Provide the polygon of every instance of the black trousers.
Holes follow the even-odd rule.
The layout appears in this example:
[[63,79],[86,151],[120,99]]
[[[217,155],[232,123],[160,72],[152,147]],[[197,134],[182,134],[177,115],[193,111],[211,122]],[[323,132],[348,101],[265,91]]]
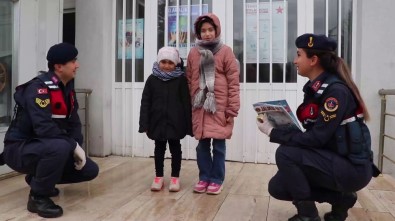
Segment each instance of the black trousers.
[[356,165],[352,163],[346,158],[339,155],[331,151],[319,149],[312,149],[280,145],[276,152],[276,162],[279,170],[274,177],[270,180],[268,189],[270,194],[276,199],[289,201],[298,200],[302,200],[333,203],[340,200],[343,192],[354,192],[360,190],[368,184],[372,176],[372,166],[370,162],[360,165]]
[[182,153],[181,146],[179,138],[178,140],[165,140],[163,141],[159,140],[155,140],[155,152],[154,150],[155,158],[155,164],[156,176],[159,177],[163,177],[164,175],[164,159],[166,148],[167,141],[169,143],[169,147],[172,158],[171,161],[171,165],[172,169],[171,176],[174,177],[179,177],[181,167]]
[[25,142],[5,143],[4,152],[4,159],[6,164],[11,168],[16,171],[24,174],[28,174],[31,178],[30,185],[32,191],[37,194],[45,196],[51,193],[57,183],[58,184],[75,183],[92,180],[98,175],[99,169],[97,164],[88,158],[86,164],[81,171],[75,169],[73,153],[75,147],[71,147],[67,141],[61,139],[47,138],[41,138]]

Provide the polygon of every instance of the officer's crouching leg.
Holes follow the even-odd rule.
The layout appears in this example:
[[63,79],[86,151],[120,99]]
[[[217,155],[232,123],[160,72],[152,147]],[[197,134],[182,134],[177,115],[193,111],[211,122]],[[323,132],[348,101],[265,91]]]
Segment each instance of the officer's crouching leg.
[[[30,183],[31,188],[34,193],[44,196],[48,196],[53,190],[55,186],[61,179],[63,172],[65,166],[67,161],[72,154],[72,147],[69,142],[62,139],[44,139],[46,140],[40,140],[40,142],[34,145],[38,146],[38,145],[45,146],[44,149],[41,153],[42,157],[38,162],[36,168],[35,173]],[[29,148],[33,152],[34,146]],[[25,151],[28,147],[25,146]]]
[[309,183],[301,167],[303,160],[303,149],[296,147],[292,147],[280,145],[276,151],[276,163],[280,173],[283,178],[284,182],[283,186],[286,190],[291,196],[293,200],[304,200],[310,198],[311,191]]
[[88,157],[85,165],[81,170],[77,170],[75,169],[74,160],[75,159],[71,158],[67,161],[62,178],[58,184],[76,183],[88,181],[92,180],[97,177],[97,176],[99,172],[99,168],[97,164],[89,158]]
[[298,221],[302,220],[309,221],[319,221],[320,218],[314,201],[307,200],[310,198],[311,192],[310,186],[306,177],[301,167],[303,160],[302,153],[303,155],[303,150],[299,148],[280,145],[276,152],[276,162],[279,170],[269,183],[269,192],[273,197],[277,199],[290,201],[292,200],[297,209],[297,214],[290,218],[289,221]]
[[288,181],[281,175],[281,172],[277,172],[272,178],[269,182],[268,187],[268,191],[271,196],[279,200],[290,201],[292,201],[293,200],[291,196],[287,190],[285,185]]
[[3,155],[5,154],[1,153],[0,154],[0,166],[4,165],[5,163]]
[[61,216],[63,212],[62,208],[54,203],[49,197],[55,186],[62,176],[64,167],[66,162],[72,153],[72,147],[67,141],[60,139],[43,139],[31,144],[29,151],[34,151],[34,146],[41,149],[39,154],[43,157],[37,162],[36,171],[30,183],[31,189],[27,206],[28,211],[35,213],[44,218],[53,218]]

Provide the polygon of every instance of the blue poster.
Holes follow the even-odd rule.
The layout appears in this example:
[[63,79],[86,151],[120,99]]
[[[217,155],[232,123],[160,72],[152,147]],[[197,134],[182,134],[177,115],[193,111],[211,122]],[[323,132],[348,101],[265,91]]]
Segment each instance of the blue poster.
[[[190,47],[195,47],[195,39],[196,39],[194,31],[194,27],[193,25],[196,19],[202,14],[208,13],[208,4],[204,4],[202,5],[190,5],[190,38],[188,42],[188,38],[187,40],[188,34],[188,13],[189,15],[188,5],[172,6],[168,6],[168,40],[169,40],[167,45],[173,47],[179,47],[180,57],[184,59],[187,57],[187,47],[189,42]],[[178,36],[177,33],[177,9],[179,9],[178,29]]]
[[[144,19],[136,19],[135,26],[135,31],[133,31],[133,19],[126,19],[125,30],[124,32],[122,31],[123,27],[123,20],[119,20],[118,23],[118,59],[122,59],[122,47],[125,46],[125,59],[133,59],[134,57],[132,52],[133,48],[133,44],[135,47],[135,58],[138,59],[143,59],[144,55]],[[125,36],[124,40],[123,36]],[[133,35],[134,32],[134,37]]]

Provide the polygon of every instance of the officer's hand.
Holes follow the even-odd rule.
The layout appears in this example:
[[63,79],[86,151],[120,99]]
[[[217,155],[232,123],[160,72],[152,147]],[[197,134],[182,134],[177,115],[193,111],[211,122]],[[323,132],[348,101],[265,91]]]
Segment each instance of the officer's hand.
[[270,136],[271,130],[272,132],[273,127],[270,123],[268,119],[266,114],[262,114],[258,115],[256,124],[261,132],[269,136]]
[[74,151],[75,168],[76,170],[80,170],[85,166],[86,162],[86,156],[85,152],[78,143],[77,143],[76,147]]

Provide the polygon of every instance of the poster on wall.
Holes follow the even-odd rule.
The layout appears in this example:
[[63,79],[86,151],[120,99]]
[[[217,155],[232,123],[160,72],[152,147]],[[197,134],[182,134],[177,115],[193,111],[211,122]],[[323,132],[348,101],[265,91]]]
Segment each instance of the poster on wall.
[[[125,59],[133,59],[134,57],[132,51],[132,46],[134,43],[135,47],[135,58],[138,59],[143,59],[144,55],[144,19],[136,19],[135,26],[135,31],[133,32],[133,19],[126,19],[125,30],[125,32],[122,31],[123,27],[123,20],[119,20],[118,23],[118,59],[122,59],[122,47],[125,46]],[[123,35],[125,35],[125,37],[123,40]],[[134,32],[134,40],[133,38],[133,34]]]
[[[246,3],[246,24],[248,24],[246,27],[246,57],[247,63],[257,63],[257,38],[258,36],[257,15],[259,16],[259,63],[270,63],[270,2],[259,2],[259,13],[257,14],[257,3]],[[287,32],[287,2],[274,2],[273,0],[271,9],[272,19],[272,63],[285,63],[287,58],[285,51],[287,47],[286,42]]]
[[[178,6],[168,6],[168,40],[169,40],[167,45],[173,47],[177,47],[177,39],[179,40],[178,45],[181,59],[182,57],[185,61],[188,53],[188,42],[187,38],[188,34],[188,15],[189,11],[188,9],[188,5],[182,5]],[[190,29],[190,39],[189,41],[190,47],[194,47],[196,38],[194,32],[193,24],[196,19],[202,14],[208,13],[208,4],[204,4],[200,5],[190,5],[190,22],[191,20]],[[179,33],[177,37],[177,9],[179,9],[179,22],[178,20],[179,26]]]

